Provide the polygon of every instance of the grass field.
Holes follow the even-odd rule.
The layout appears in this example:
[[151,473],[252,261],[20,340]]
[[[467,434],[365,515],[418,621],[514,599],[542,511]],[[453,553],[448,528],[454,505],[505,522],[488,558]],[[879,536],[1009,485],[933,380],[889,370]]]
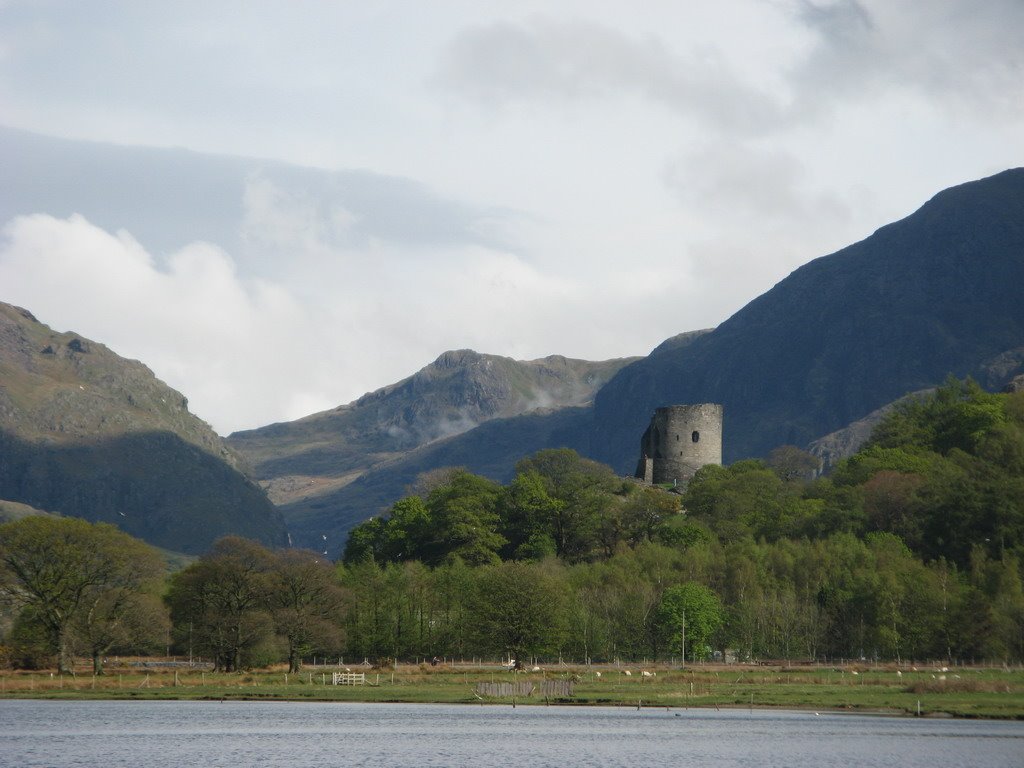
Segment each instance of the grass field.
[[[660,666],[645,667],[653,676],[642,676],[640,666],[549,666],[535,672],[514,673],[500,668],[465,664],[438,666],[402,664],[382,669],[352,668],[366,674],[367,685],[332,686],[331,676],[340,667],[307,667],[300,673],[287,675],[282,668],[227,674],[184,668],[171,669],[110,666],[104,676],[95,677],[88,671],[63,676],[48,672],[0,672],[0,697],[9,698],[134,699],[205,699],[496,704],[512,705],[512,697],[483,697],[477,694],[477,683],[529,682],[535,693],[516,697],[515,704],[559,704],[661,707],[744,707],[855,711],[918,715],[1024,719],[1024,669],[957,668],[944,671],[940,668],[842,667],[695,666],[683,669]],[[538,692],[543,679],[573,680],[572,696],[548,700]]]

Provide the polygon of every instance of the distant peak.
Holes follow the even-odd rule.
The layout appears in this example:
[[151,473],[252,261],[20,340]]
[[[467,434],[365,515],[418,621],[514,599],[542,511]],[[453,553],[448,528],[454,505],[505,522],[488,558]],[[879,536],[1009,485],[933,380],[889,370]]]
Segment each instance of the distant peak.
[[9,313],[13,313],[19,315],[23,318],[35,323],[39,323],[38,319],[27,309],[14,305],[0,302],[0,308],[6,309]]
[[462,367],[477,362],[485,357],[471,349],[462,349],[460,350],[452,350],[444,352],[436,359],[432,365],[439,368],[451,368]]

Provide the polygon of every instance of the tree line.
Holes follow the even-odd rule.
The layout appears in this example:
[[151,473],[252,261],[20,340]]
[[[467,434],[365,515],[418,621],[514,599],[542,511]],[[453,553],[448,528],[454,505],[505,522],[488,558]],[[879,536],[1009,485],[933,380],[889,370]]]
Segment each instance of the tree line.
[[1024,547],[1024,393],[990,395],[971,382],[951,380],[933,394],[904,403],[882,422],[864,448],[825,477],[815,477],[816,460],[791,446],[777,449],[766,459],[702,468],[682,494],[617,477],[610,469],[563,449],[542,451],[519,462],[513,480],[504,486],[457,468],[430,472],[384,515],[355,527],[338,564],[312,552],[268,549],[230,536],[197,561],[169,576],[161,573],[159,553],[111,527],[58,518],[30,518],[0,526],[0,582],[11,619],[4,643],[15,656],[26,649],[55,654],[63,668],[72,652],[89,653],[97,666],[111,649],[158,649],[170,642],[178,652],[202,656],[227,671],[286,660],[293,671],[311,654],[338,654],[351,659],[510,656],[592,660],[726,657],[793,659],[852,658],[1024,661],[1024,585],[1019,568]]

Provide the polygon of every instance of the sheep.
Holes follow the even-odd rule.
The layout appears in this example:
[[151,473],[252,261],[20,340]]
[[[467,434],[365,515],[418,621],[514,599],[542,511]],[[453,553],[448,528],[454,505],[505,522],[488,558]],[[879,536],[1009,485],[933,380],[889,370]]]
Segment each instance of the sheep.
[[595,671],[595,674],[596,678],[600,679],[602,674],[600,671]]
[[630,670],[624,670],[623,673],[626,676],[631,676],[631,674],[632,674]]
[[645,670],[641,672],[642,677],[649,678],[656,676],[656,672],[650,672]]

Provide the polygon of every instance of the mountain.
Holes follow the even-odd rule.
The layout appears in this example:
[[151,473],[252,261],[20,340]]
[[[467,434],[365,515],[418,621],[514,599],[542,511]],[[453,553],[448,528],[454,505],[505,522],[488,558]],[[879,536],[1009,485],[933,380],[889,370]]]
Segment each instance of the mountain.
[[[520,406],[467,413],[469,360],[484,361],[487,355],[452,362],[447,356],[410,379],[326,414],[233,436],[230,442],[256,464],[300,543],[321,543],[324,535],[339,548],[341,535],[357,522],[381,511],[406,492],[419,473],[447,465],[460,465],[498,480],[508,480],[517,459],[545,447],[571,447],[628,475],[636,464],[641,436],[655,407],[669,404],[715,402],[725,405],[725,462],[764,454],[781,444],[810,445],[834,462],[861,443],[887,405],[908,394],[940,385],[949,374],[973,377],[993,391],[1024,372],[1024,168],[942,191],[909,217],[880,229],[867,239],[803,266],[713,330],[682,334],[665,341],[647,357],[622,366],[596,393],[592,406],[567,402],[574,407],[512,415]],[[467,426],[466,431],[444,438],[444,424]]]
[[58,333],[43,325],[29,311],[0,302],[0,499],[40,510],[112,523],[129,533],[164,548],[187,553],[203,552],[217,537],[234,532],[275,546],[287,542],[283,521],[261,488],[245,474],[245,464],[205,423],[188,411],[186,398],[161,382],[140,362],[123,359],[102,345],[72,333]]
[[655,407],[677,403],[718,402],[725,406],[725,462],[765,454],[780,443],[804,446],[821,436],[840,429],[905,394],[940,384],[947,375],[970,376],[995,389],[1024,370],[1024,169],[1015,169],[943,191],[905,219],[881,228],[867,239],[806,264],[716,328],[680,349],[667,345],[619,372],[595,397],[589,454],[626,473],[636,464],[638,439]]
[[399,498],[420,471],[455,463],[491,475],[505,475],[530,446],[544,447],[563,426],[562,411],[584,411],[598,389],[632,359],[592,362],[553,356],[527,362],[462,350],[447,352],[409,378],[366,395],[352,403],[295,421],[232,434],[226,442],[253,464],[255,472],[285,516],[296,543],[312,546],[326,533],[335,541],[351,526]]

